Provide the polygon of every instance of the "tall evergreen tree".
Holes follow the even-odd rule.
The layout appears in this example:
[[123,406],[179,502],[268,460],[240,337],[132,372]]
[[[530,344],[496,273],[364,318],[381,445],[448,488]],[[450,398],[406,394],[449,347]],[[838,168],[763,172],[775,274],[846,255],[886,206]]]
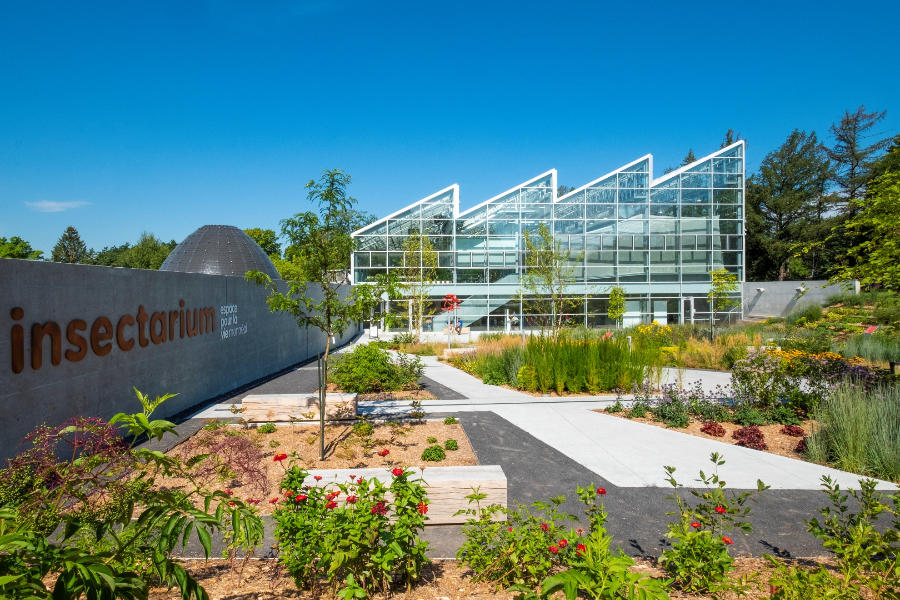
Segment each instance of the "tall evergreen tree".
[[890,138],[880,140],[866,146],[866,140],[878,134],[870,132],[885,117],[887,111],[866,113],[864,104],[853,113],[848,110],[839,122],[832,124],[830,130],[834,138],[834,147],[824,149],[834,167],[833,182],[837,189],[837,195],[832,197],[838,211],[852,216],[857,211],[852,202],[864,198],[866,186],[873,177],[872,169],[878,154],[892,142]]
[[685,166],[690,164],[697,161],[697,159],[694,154],[692,148],[690,148],[688,154],[684,158],[680,166]]
[[69,225],[52,250],[51,260],[55,262],[88,264],[92,263],[92,253],[87,249],[78,232],[74,227]]
[[747,181],[747,202],[748,252],[751,256],[748,280],[784,279],[790,277],[803,277],[822,270],[821,251],[805,260],[793,259],[793,245],[810,240],[810,235],[821,235],[820,229],[826,219],[826,191],[831,172],[828,159],[815,134],[795,130],[778,149],[769,153],[762,161],[759,172]]
[[739,132],[737,133],[732,129],[728,129],[723,140],[720,145],[720,148],[725,148],[741,140],[741,135]]

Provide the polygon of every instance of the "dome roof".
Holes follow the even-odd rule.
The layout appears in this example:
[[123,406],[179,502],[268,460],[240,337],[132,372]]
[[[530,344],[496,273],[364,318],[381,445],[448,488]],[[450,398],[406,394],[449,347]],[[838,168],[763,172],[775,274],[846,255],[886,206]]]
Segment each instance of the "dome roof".
[[246,272],[254,270],[264,272],[273,279],[281,279],[273,263],[256,242],[240,229],[234,226],[216,225],[206,225],[198,229],[185,238],[169,255],[161,266],[160,271],[168,271],[211,274],[243,277]]

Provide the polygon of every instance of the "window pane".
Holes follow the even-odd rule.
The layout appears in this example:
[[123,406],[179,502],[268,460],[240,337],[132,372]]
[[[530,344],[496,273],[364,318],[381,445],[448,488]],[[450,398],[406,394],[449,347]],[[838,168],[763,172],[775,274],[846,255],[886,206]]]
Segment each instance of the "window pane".
[[614,187],[613,188],[595,189],[590,189],[586,190],[586,202],[589,204],[616,203],[616,191]]
[[579,234],[583,233],[584,221],[569,221],[557,220],[555,223],[555,234]]
[[743,145],[739,145],[726,152],[721,153],[719,156],[726,157],[743,157]]
[[617,227],[619,233],[626,234],[644,234],[648,233],[648,221],[632,219],[628,220],[619,221]]
[[710,190],[690,189],[683,189],[681,192],[682,204],[687,204],[710,203]]
[[585,195],[584,189],[577,192],[567,196],[564,200],[560,200],[559,204],[575,204],[584,203]]
[[628,167],[624,170],[628,172],[636,172],[647,173],[649,170],[649,161],[645,159],[634,164]]
[[384,252],[373,252],[371,255],[371,267],[387,267],[387,254]]
[[711,161],[707,160],[688,169],[687,169],[686,173],[707,173],[711,172]]
[[457,235],[483,235],[487,233],[487,229],[486,222],[482,219],[464,219],[456,221],[456,231]]
[[400,252],[389,252],[389,267],[403,267],[403,260],[404,254]]
[[743,234],[743,221],[732,221],[722,220],[718,222],[719,232],[725,234]]
[[490,250],[495,250],[518,249],[517,237],[492,237],[488,239],[488,246]]
[[714,190],[714,200],[716,204],[742,204],[742,190],[726,189]]
[[484,252],[472,252],[472,267],[482,267],[486,266],[486,256]]
[[616,221],[612,220],[588,220],[586,224],[586,232],[593,233],[615,234],[617,227]]
[[458,252],[456,256],[457,258],[457,266],[462,267],[467,267],[471,266],[471,253],[467,252]]
[[422,216],[423,220],[434,219],[452,219],[452,204],[448,203],[442,203],[425,206],[422,206]]
[[457,269],[457,283],[485,283],[485,269]]
[[648,201],[648,190],[644,189],[620,189],[618,192],[618,199],[619,203],[628,203],[632,202],[636,203],[639,202],[643,203]]
[[708,217],[710,213],[710,207],[707,205],[682,205],[681,210],[682,217]]
[[453,252],[442,252],[438,254],[439,262],[439,267],[445,268],[449,268],[454,266],[453,256]]
[[371,225],[361,230],[365,235],[383,235],[387,233],[387,222],[385,221],[380,223]]
[[683,234],[698,234],[702,233],[704,234],[708,232],[708,226],[709,222],[705,219],[682,219],[681,224]]
[[418,219],[413,220],[402,220],[398,221],[392,220],[389,221],[389,233],[393,235],[396,234],[407,235],[416,233],[420,233],[421,223]]
[[551,218],[552,208],[549,204],[533,204],[529,205],[525,205],[522,209],[522,219],[547,220]]
[[354,254],[355,262],[355,267],[370,267],[370,257],[368,253],[364,252],[358,252]]
[[689,174],[681,174],[681,188],[707,188],[711,187],[711,177],[709,174],[701,173],[693,173]]
[[646,205],[619,205],[619,219],[646,219],[648,215],[648,210]]
[[423,235],[453,235],[453,220],[426,220],[422,222]]
[[743,169],[742,159],[736,158],[715,158],[713,161],[713,169],[715,173],[742,173]]
[[554,208],[554,218],[559,219],[583,219],[585,214],[585,208],[583,204],[557,204]]
[[587,205],[586,210],[588,220],[589,219],[606,219],[615,218],[616,212],[616,208],[614,205],[604,204],[598,204],[596,205]]
[[511,235],[519,232],[519,225],[518,220],[505,220],[501,221],[495,220],[490,220],[488,223],[488,233],[491,235]]
[[650,205],[650,218],[656,217],[677,218],[678,216],[678,205]]
[[661,190],[651,190],[650,203],[677,203],[679,199],[679,193],[678,189],[665,189]]
[[742,187],[743,179],[742,175],[736,174],[716,174],[713,178],[714,187],[719,188],[738,188]]
[[526,203],[547,203],[551,202],[552,198],[551,190],[548,188],[526,188],[521,191],[521,196]]
[[648,175],[644,173],[619,173],[618,178],[618,188],[648,188]]
[[739,205],[720,205],[715,207],[715,215],[723,219],[742,219],[742,211],[743,207]]
[[485,249],[487,245],[487,241],[485,237],[456,237],[456,248],[458,251],[481,250]]
[[612,282],[616,280],[616,267],[586,267],[586,280],[589,282]]
[[355,238],[358,250],[363,251],[369,250],[378,251],[382,251],[386,250],[386,238],[383,236],[360,236]]

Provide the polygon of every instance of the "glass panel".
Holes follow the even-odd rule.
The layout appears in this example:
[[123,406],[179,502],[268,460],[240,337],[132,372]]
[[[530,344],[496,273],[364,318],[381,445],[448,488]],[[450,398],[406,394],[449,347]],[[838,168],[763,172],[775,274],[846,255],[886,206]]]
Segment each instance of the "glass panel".
[[457,269],[457,283],[486,283],[485,270],[483,269]]
[[504,266],[504,254],[501,252],[490,252],[489,255],[489,266],[493,267],[500,266]]
[[456,256],[457,262],[457,266],[462,267],[467,267],[471,266],[471,253],[467,252],[458,252]]
[[738,188],[742,187],[743,181],[742,175],[738,174],[717,174],[713,176],[713,186],[717,188]]
[[711,257],[709,252],[699,251],[682,251],[682,264],[686,265],[691,264],[695,265],[700,264],[705,265],[710,262]]
[[649,240],[648,236],[634,236],[634,250],[644,250],[648,249],[649,245]]
[[537,221],[533,220],[523,220],[521,223],[521,228],[523,235],[527,231],[533,234],[537,234],[539,232],[540,224],[544,224],[546,226],[550,226],[549,220],[541,220]]
[[426,220],[422,222],[423,235],[453,235],[453,220]]
[[589,204],[612,203],[616,203],[616,191],[614,187],[613,188],[595,189],[586,189],[586,202]]
[[640,202],[648,202],[648,190],[644,189],[620,189],[618,192],[618,199],[619,203]]
[[488,239],[488,246],[490,250],[495,250],[518,249],[517,238],[513,237],[508,237],[502,238],[492,237]]
[[604,189],[609,188],[616,189],[617,176],[614,174],[596,183],[590,185],[590,188]]
[[588,220],[586,223],[586,233],[592,233],[616,234],[616,221],[612,220]]
[[679,252],[664,252],[651,252],[650,257],[650,264],[657,267],[668,265],[679,265]]
[[615,250],[617,247],[617,236],[612,236],[606,235],[601,239],[603,239],[602,246],[604,250]]
[[584,223],[582,220],[576,221],[572,220],[568,221],[558,220],[555,223],[555,234],[579,234],[583,233]]
[[441,250],[448,251],[453,249],[453,238],[450,236],[429,236],[428,239],[432,245],[433,249],[439,251]]
[[505,252],[505,266],[514,266],[518,265],[518,252]]
[[452,219],[453,215],[453,205],[446,203],[436,204],[424,206],[422,208],[422,219]]
[[559,204],[580,203],[584,203],[585,197],[585,192],[586,191],[582,190],[565,197],[565,199],[559,200]]
[[711,177],[709,174],[701,173],[697,173],[693,174],[681,174],[681,188],[707,188],[711,187]]
[[619,222],[617,228],[619,233],[626,234],[647,234],[649,229],[647,220],[638,220],[625,220]]
[[456,251],[484,250],[487,246],[487,242],[485,237],[456,237]]
[[390,252],[388,256],[389,256],[389,267],[402,267],[404,254],[400,252]]
[[687,250],[692,250],[696,248],[696,236],[692,235],[681,235],[681,241],[682,249]]
[[387,254],[384,252],[373,252],[371,255],[371,267],[387,267]]
[[356,267],[370,267],[370,258],[369,253],[363,252],[358,252],[354,254],[355,264]]
[[647,188],[649,182],[647,173],[620,173],[618,176],[618,188]]
[[633,236],[618,236],[618,249],[622,251],[624,249],[629,250],[633,249]]
[[735,173],[742,174],[743,170],[743,163],[742,159],[732,158],[715,158],[713,161],[713,169],[715,173]]
[[681,213],[682,217],[708,217],[710,213],[710,207],[707,205],[683,205]]
[[519,205],[515,203],[505,204],[499,204],[491,203],[487,208],[487,215],[490,220],[518,220],[519,216]]
[[586,267],[586,280],[589,282],[614,282],[616,279],[616,267]]
[[533,182],[528,184],[528,188],[537,187],[549,188],[552,182],[552,175],[548,174],[542,178]]
[[470,219],[460,219],[456,221],[456,231],[457,235],[483,235],[487,233],[487,227],[486,222],[482,219]]
[[454,266],[453,253],[449,252],[440,252],[438,256],[439,260],[439,267],[445,268],[449,268]]
[[587,219],[610,219],[616,217],[616,208],[614,205],[602,204],[598,204],[594,205],[587,205],[586,207]]
[[628,282],[645,282],[648,280],[647,267],[618,267],[619,275],[619,281],[627,283]]
[[601,243],[602,237],[598,235],[590,235],[585,237],[585,245],[586,249],[591,250],[599,250],[601,247]]
[[651,190],[650,197],[650,203],[677,203],[679,200],[679,192],[677,188],[675,189]]
[[708,221],[705,219],[682,219],[681,223],[682,233],[687,234],[703,234],[707,233],[708,227]]
[[723,152],[718,156],[727,157],[743,157],[743,145],[739,145],[725,152]]
[[650,236],[650,250],[665,250],[665,236],[653,235],[655,236]]
[[509,235],[519,233],[519,224],[517,219],[513,220],[504,220],[500,221],[496,220],[492,220],[488,221],[488,233],[491,235]]
[[665,244],[666,250],[679,250],[680,237],[676,235],[665,235],[666,245]]
[[386,238],[383,236],[361,236],[355,238],[358,250],[363,251],[369,250],[382,251],[386,250]]
[[743,250],[743,238],[739,236],[729,236],[729,244],[728,248],[731,250]]
[[722,258],[723,264],[728,265],[740,266],[743,264],[742,259],[742,253],[734,251],[723,251],[722,254]]
[[742,204],[742,190],[726,189],[720,189],[718,190],[714,190],[714,200],[716,204]]
[[681,193],[682,199],[682,204],[710,203],[710,190],[692,189],[683,189]]
[[678,216],[678,205],[650,205],[650,218],[656,217],[677,218]]
[[484,252],[472,252],[472,267],[481,267],[486,266],[486,256]]
[[391,250],[402,251],[404,242],[409,236],[392,236],[388,238],[388,249]]
[[554,208],[554,218],[559,219],[583,219],[585,215],[585,208],[583,204],[557,204]]
[[527,205],[522,208],[522,219],[539,220],[549,220],[551,217],[552,206],[548,204],[538,204],[540,205],[530,204],[532,205]]
[[648,209],[646,205],[622,205],[620,204],[618,208],[619,219],[645,219],[648,215]]
[[715,215],[723,219],[741,219],[743,207],[739,205],[720,205],[715,207]]
[[417,219],[415,220],[401,220],[397,221],[393,219],[389,221],[389,233],[393,235],[396,234],[407,235],[415,233],[420,233],[421,225],[421,221]]
[[517,283],[519,280],[518,272],[514,269],[489,269],[489,283]]
[[743,234],[743,221],[732,221],[722,220],[718,222],[719,232],[725,234]]
[[675,234],[679,233],[679,220],[675,219],[654,219],[650,221],[650,233],[665,234]]
[[547,187],[543,188],[526,188],[522,190],[522,198],[525,203],[549,203],[552,199],[552,195],[551,190]]
[[628,167],[624,170],[628,172],[634,172],[647,173],[649,170],[649,160],[645,159],[634,164]]
[[712,245],[711,236],[697,235],[697,246],[698,250],[712,250]]
[[387,223],[385,220],[384,222],[373,224],[367,227],[360,230],[360,234],[371,235],[383,235],[387,233]]
[[711,160],[706,160],[686,170],[685,173],[711,173]]

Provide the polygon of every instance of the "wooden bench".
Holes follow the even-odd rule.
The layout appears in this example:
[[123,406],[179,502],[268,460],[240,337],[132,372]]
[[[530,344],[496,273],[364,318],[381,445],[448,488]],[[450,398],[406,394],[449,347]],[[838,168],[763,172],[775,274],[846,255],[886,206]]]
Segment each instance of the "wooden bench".
[[[289,422],[292,416],[295,420],[305,420],[304,413],[316,413],[312,420],[316,422],[319,418],[319,401],[318,392],[307,394],[291,394],[247,395],[242,402],[243,412],[240,417],[249,422]],[[325,407],[326,419],[331,420],[355,418],[357,414],[357,395],[353,393],[327,393]]]
[[[457,511],[469,508],[476,509],[476,503],[469,504],[466,496],[473,493],[473,488],[478,488],[481,493],[487,494],[487,498],[480,501],[482,509],[494,503],[507,507],[507,480],[500,465],[484,465],[484,466],[426,467],[423,471],[416,467],[411,467],[416,473],[409,479],[413,480],[424,479],[429,500],[426,525],[460,524],[472,517],[464,515],[454,516]],[[304,485],[323,487],[336,483],[350,483],[349,475],[371,479],[376,478],[387,486],[393,478],[390,469],[376,468],[364,468],[360,469],[333,469],[309,470],[310,476],[304,481]],[[506,520],[505,514],[495,515],[495,520]],[[323,477],[319,482],[312,478],[317,475]]]

